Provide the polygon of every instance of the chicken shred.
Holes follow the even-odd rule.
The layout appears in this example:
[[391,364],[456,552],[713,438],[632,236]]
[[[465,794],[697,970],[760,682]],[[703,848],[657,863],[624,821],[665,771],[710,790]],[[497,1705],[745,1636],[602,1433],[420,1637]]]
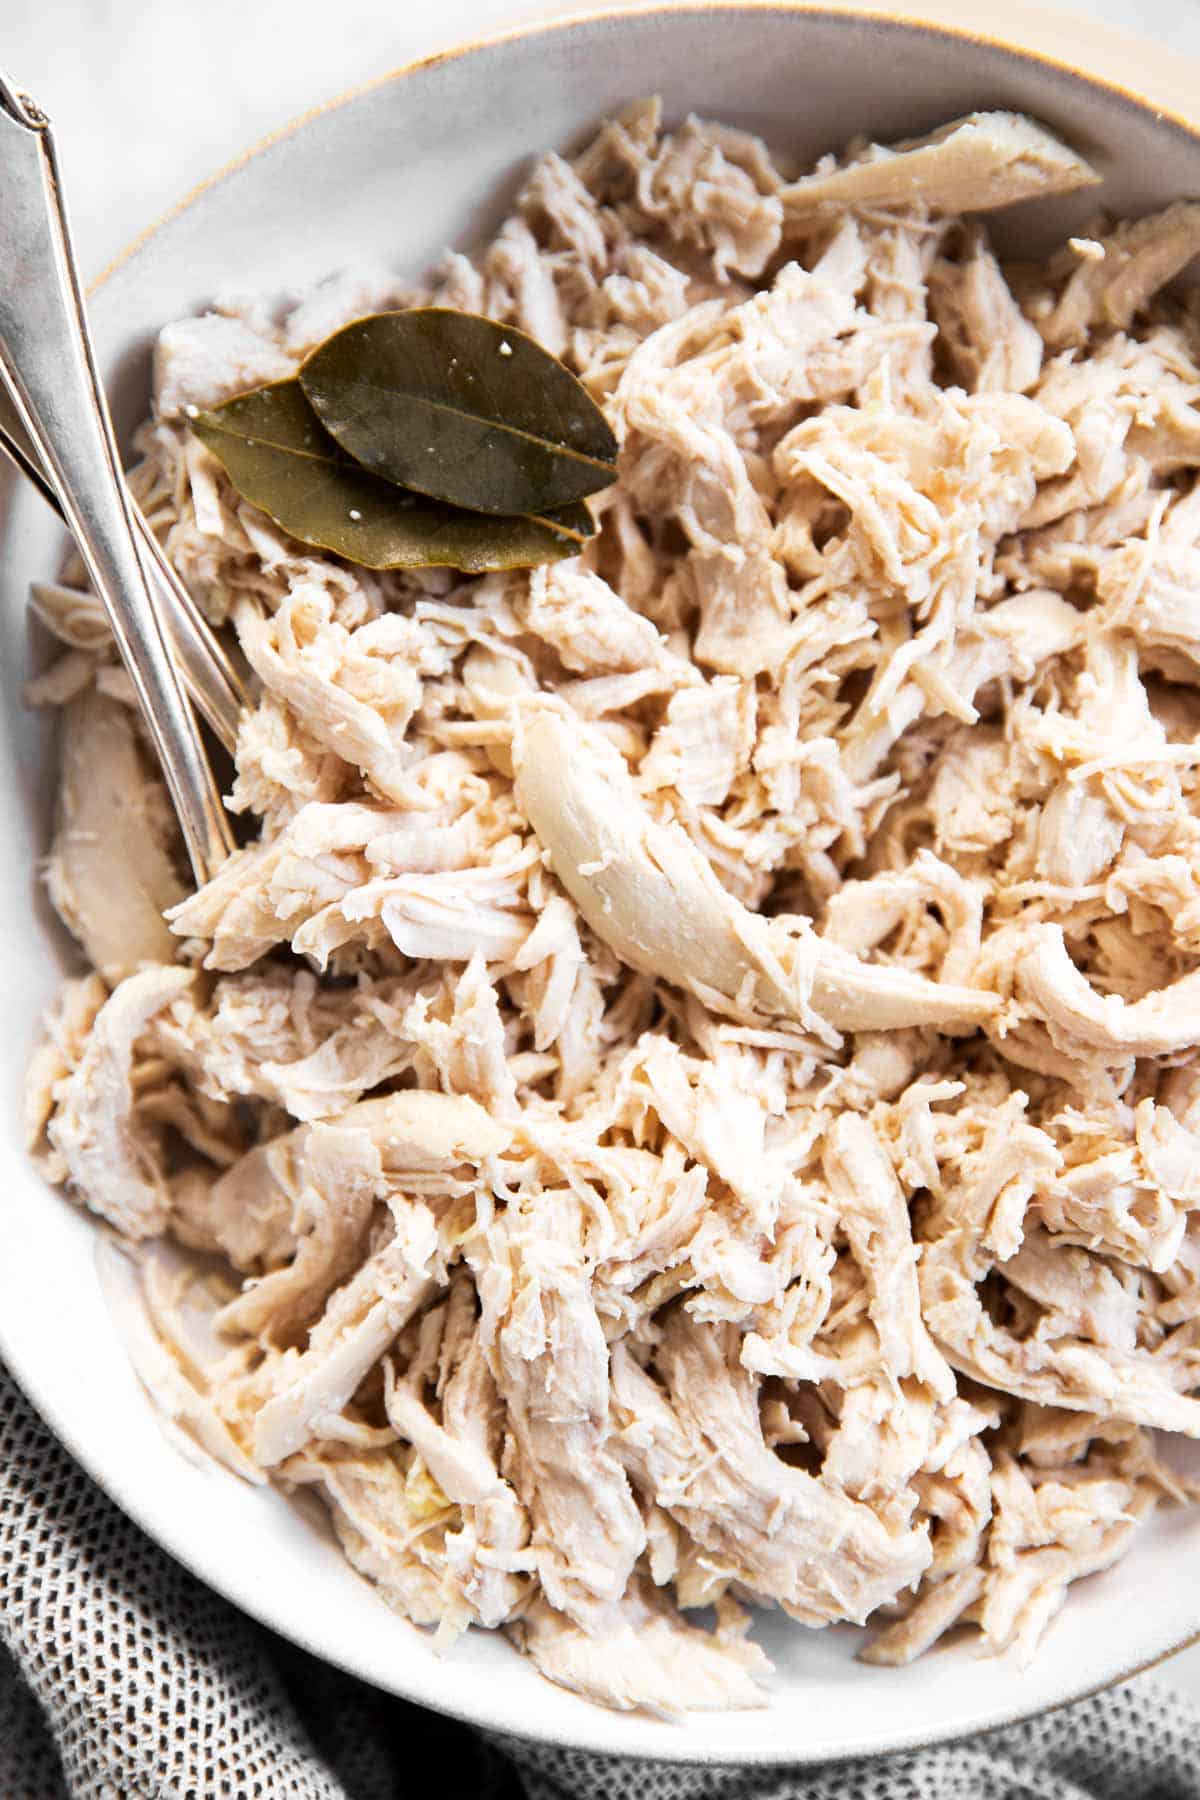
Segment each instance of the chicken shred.
[[[171,1427],[245,1477],[318,1492],[348,1559],[443,1645],[471,1626],[503,1630],[547,1678],[605,1705],[661,1713],[763,1704],[770,1672],[745,1605],[775,1605],[806,1625],[874,1621],[866,1659],[900,1665],[962,1628],[993,1652],[1029,1656],[1074,1582],[1112,1564],[1156,1507],[1198,1496],[1158,1455],[1154,1429],[1200,1437],[1200,318],[1169,285],[1200,247],[1200,208],[1187,201],[1133,223],[1099,219],[1042,266],[1003,264],[976,214],[1099,179],[1035,120],[976,113],[914,143],[852,146],[799,172],[742,131],[693,118],[671,131],[647,100],[627,106],[576,158],[541,158],[490,248],[450,256],[422,283],[369,263],[279,303],[232,296],[161,333],[134,492],[200,607],[235,635],[259,685],[240,727],[230,805],[245,818],[244,846],[198,894],[184,891],[170,816],[100,612],[71,567],[32,602],[63,648],[28,696],[67,713],[59,822],[47,886],[94,971],[68,984],[28,1075],[30,1153],[117,1234],[110,1271],[135,1365]],[[619,481],[593,501],[600,530],[576,558],[471,580],[444,569],[376,575],[295,543],[241,498],[186,426],[187,409],[290,374],[315,342],[366,310],[414,303],[482,310],[560,354],[605,409],[620,443]]]

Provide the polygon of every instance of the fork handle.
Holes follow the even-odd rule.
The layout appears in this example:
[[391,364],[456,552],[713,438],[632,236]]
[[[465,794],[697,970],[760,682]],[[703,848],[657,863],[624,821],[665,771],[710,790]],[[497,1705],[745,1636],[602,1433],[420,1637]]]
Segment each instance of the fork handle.
[[52,480],[92,582],[104,606],[159,757],[197,881],[204,884],[217,870],[233,848],[232,834],[172,653],[151,596],[145,564],[125,495],[118,454],[87,327],[85,307],[71,246],[53,140],[45,114],[0,75],[0,241],[5,246],[0,276],[0,372],[22,422]]
[[[241,713],[253,705],[243,680],[166,556],[140,508],[129,495],[130,511],[157,585],[156,591],[189,695],[227,751],[235,753]],[[16,414],[4,384],[0,380],[0,449],[63,520],[63,511],[59,498]]]

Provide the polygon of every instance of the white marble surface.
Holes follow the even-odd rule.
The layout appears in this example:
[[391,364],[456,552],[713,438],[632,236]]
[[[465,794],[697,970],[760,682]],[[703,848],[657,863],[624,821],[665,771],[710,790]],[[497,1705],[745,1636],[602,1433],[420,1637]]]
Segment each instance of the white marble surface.
[[[566,0],[326,0],[0,0],[0,66],[38,99],[54,119],[69,190],[78,249],[85,272],[94,275],[134,235],[224,162],[309,107],[399,65],[530,18],[588,9]],[[1151,37],[1179,54],[1200,58],[1200,0],[1087,0],[1073,9],[1083,35],[1091,18]],[[1200,1697],[1199,1647],[1170,1664],[1169,1677]]]

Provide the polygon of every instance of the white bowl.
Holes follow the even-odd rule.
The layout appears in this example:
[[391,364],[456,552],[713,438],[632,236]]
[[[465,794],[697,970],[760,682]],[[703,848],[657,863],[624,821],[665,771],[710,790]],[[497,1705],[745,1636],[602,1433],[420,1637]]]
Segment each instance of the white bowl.
[[[2,663],[0,814],[0,940],[6,949],[0,1148],[5,1177],[0,1215],[0,1351],[34,1402],[79,1460],[141,1526],[205,1581],[282,1634],[385,1689],[490,1727],[611,1752],[710,1762],[813,1761],[911,1746],[1029,1715],[1110,1683],[1179,1647],[1200,1629],[1200,1534],[1189,1512],[1162,1515],[1114,1570],[1079,1585],[1028,1671],[949,1647],[900,1672],[856,1664],[854,1631],[812,1632],[764,1614],[759,1635],[778,1667],[768,1711],[692,1718],[683,1726],[604,1712],[548,1684],[498,1636],[472,1633],[441,1661],[425,1636],[391,1613],[318,1530],[279,1496],[187,1459],[163,1436],[128,1364],[99,1291],[89,1221],[27,1168],[21,1139],[18,1093],[39,1017],[73,954],[49,915],[36,870],[47,845],[53,765],[47,725],[20,708],[23,593],[30,578],[53,573],[61,545],[47,515],[29,494],[0,487],[3,584],[11,650]],[[369,251],[417,273],[449,243],[469,244],[497,222],[531,153],[576,141],[604,112],[641,93],[660,91],[669,117],[693,110],[750,128],[809,157],[862,130],[886,142],[982,106],[1035,112],[1097,161],[1107,180],[1102,202],[1118,213],[1138,213],[1200,188],[1200,136],[1126,93],[1036,56],[923,25],[782,7],[702,7],[618,14],[509,36],[402,72],[311,116],[217,178],[138,244],[101,285],[93,316],[119,424],[127,432],[147,409],[149,348],[160,324],[200,307],[220,288],[268,289],[309,281]],[[1035,248],[1095,207],[1093,196],[1022,211],[1018,240]]]

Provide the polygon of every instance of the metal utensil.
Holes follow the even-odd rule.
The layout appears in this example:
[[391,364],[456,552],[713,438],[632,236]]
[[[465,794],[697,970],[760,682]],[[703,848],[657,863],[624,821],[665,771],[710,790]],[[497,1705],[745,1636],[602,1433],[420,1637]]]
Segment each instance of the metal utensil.
[[5,253],[0,273],[0,372],[22,427],[53,490],[106,612],[119,650],[131,678],[158,754],[197,881],[209,880],[233,849],[233,837],[168,638],[150,590],[149,554],[141,548],[88,331],[85,304],[71,246],[54,143],[46,115],[0,72],[0,239]]
[[[169,629],[188,692],[224,747],[232,753],[236,745],[239,711],[252,703],[239,674],[168,559],[136,502],[127,492],[127,503],[151,568],[158,603]],[[0,450],[20,470],[65,523],[65,516],[57,492],[43,468],[5,389],[0,385]]]

